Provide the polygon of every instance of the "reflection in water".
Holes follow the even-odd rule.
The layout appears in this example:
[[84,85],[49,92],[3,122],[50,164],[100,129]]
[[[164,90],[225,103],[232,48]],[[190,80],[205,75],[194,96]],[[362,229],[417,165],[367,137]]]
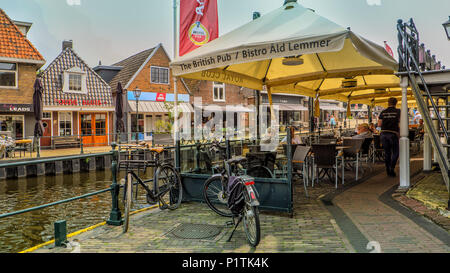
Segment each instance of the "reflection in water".
[[[67,232],[71,233],[107,220],[111,209],[111,193],[107,192],[102,194],[39,210],[11,217],[0,219],[0,252],[18,252],[53,239],[54,230],[53,223],[59,220],[67,220]],[[96,171],[98,172],[80,173],[66,175],[46,176],[30,178],[5,180],[0,182],[0,214],[8,213],[82,195],[109,188],[111,184],[111,171]],[[142,207],[145,199],[142,195],[142,189],[137,206]],[[147,171],[146,177],[151,177],[151,172]],[[125,175],[121,173],[119,179]]]

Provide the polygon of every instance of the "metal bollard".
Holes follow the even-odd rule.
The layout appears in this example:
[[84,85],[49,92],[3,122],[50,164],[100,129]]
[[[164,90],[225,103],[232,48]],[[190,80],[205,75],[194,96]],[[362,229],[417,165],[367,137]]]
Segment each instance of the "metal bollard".
[[121,216],[121,212],[119,208],[119,198],[120,186],[117,182],[118,163],[118,159],[119,153],[117,149],[116,151],[117,145],[116,143],[112,143],[113,155],[111,167],[112,175],[111,193],[112,197],[112,207],[109,220],[107,220],[107,225],[119,226],[123,224],[123,221]]
[[65,220],[61,220],[54,223],[55,241],[55,246],[58,247],[64,246],[67,241],[67,225]]

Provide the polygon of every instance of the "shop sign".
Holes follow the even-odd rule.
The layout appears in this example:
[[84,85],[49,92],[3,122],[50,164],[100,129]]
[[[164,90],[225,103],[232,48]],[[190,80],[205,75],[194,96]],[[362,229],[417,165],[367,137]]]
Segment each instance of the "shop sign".
[[78,105],[87,106],[99,106],[107,104],[99,100],[82,100],[81,103],[77,100],[75,99],[68,100],[62,99],[57,99],[56,102],[58,105],[71,106],[80,106]]
[[165,102],[166,100],[166,93],[157,93],[156,101],[161,102]]
[[0,112],[32,112],[32,105],[30,104],[0,104]]

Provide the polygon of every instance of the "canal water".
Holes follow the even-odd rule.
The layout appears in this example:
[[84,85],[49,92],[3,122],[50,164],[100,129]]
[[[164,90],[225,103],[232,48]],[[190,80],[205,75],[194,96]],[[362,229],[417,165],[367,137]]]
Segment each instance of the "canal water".
[[[0,252],[5,253],[18,252],[48,241],[54,239],[54,222],[60,220],[66,220],[68,234],[105,221],[109,218],[109,214],[111,210],[111,192],[106,192],[99,195],[15,216],[0,219]],[[101,171],[81,173],[5,180],[0,181],[0,214],[12,212],[82,195],[109,188],[112,180],[111,171]],[[138,200],[134,208],[138,209],[146,206],[142,188]],[[145,178],[151,178],[152,171],[148,170]],[[121,173],[119,179],[125,175]]]

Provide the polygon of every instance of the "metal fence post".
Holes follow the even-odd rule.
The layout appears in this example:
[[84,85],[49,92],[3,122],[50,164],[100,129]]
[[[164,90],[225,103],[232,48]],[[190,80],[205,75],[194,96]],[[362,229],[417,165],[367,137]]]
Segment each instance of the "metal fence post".
[[121,212],[119,208],[119,198],[120,186],[117,182],[118,164],[118,160],[120,155],[118,150],[116,150],[117,146],[117,144],[116,143],[112,143],[112,163],[111,167],[112,177],[111,191],[112,199],[112,207],[109,220],[107,222],[108,225],[119,226],[123,224],[123,221],[121,216]]
[[290,194],[289,193],[290,203],[289,212],[293,214],[293,193],[292,172],[292,140],[291,129],[287,130],[287,152],[286,150],[287,158],[287,165],[288,163],[287,170],[287,177]]
[[80,142],[80,154],[84,154],[83,142],[83,138],[81,135]]
[[229,139],[227,139],[226,142],[226,154],[227,160],[231,159],[231,144]]
[[181,168],[181,157],[180,159],[181,153],[181,149],[180,140],[178,139],[176,140],[175,161],[175,167],[178,172],[180,172]]

